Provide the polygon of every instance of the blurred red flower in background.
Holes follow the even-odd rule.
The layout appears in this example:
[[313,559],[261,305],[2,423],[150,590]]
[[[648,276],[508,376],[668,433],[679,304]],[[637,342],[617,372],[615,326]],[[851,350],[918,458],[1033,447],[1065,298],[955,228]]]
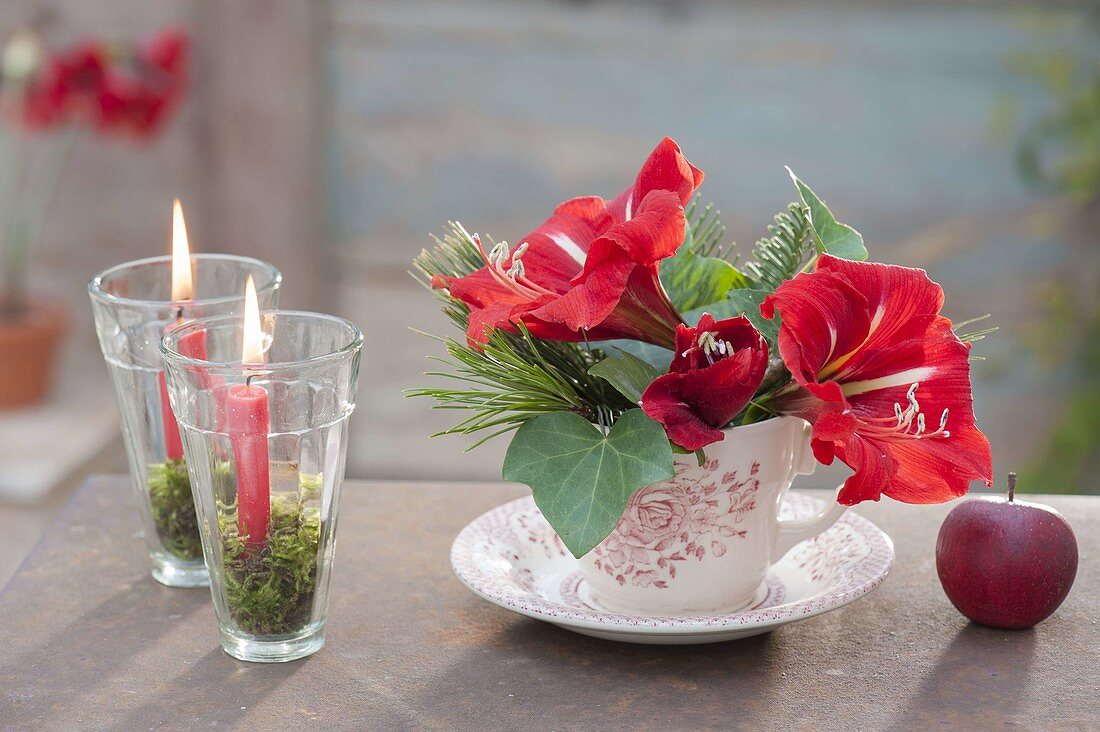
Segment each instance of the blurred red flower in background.
[[44,130],[67,124],[86,124],[101,132],[144,140],[158,132],[185,92],[189,38],[183,30],[168,29],[139,44],[115,44],[94,40],[82,42],[45,60],[32,78],[16,80],[22,92],[22,99],[17,101],[23,126],[31,131]]

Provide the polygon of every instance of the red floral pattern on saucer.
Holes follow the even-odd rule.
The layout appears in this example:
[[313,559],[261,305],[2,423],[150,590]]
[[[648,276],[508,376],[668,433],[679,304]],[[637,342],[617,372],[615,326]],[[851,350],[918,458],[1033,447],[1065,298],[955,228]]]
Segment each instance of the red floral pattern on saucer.
[[[841,607],[870,592],[884,580],[892,566],[894,555],[891,539],[867,519],[850,512],[816,538],[799,544],[772,568],[750,607],[731,614],[691,616],[654,616],[617,613],[602,609],[589,595],[586,582],[579,574],[578,565],[528,496],[505,504],[480,516],[464,528],[452,544],[451,559],[454,574],[476,594],[504,608],[584,634],[626,642],[674,644],[717,642],[755,635]],[[782,509],[783,518],[809,516],[823,509],[823,501],[803,494],[789,493]]]

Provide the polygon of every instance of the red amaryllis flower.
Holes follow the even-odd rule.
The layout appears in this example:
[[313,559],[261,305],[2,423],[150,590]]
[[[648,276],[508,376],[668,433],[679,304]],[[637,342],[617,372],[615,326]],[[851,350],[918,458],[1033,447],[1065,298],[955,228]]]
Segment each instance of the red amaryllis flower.
[[689,163],[673,140],[665,138],[646,160],[634,184],[610,202],[598,197],[579,197],[561,204],[547,221],[525,237],[513,252],[503,243],[488,253],[481,249],[487,266],[464,278],[436,277],[432,286],[448,289],[451,295],[471,306],[467,336],[473,344],[487,340],[487,328],[510,327],[522,321],[536,337],[553,340],[632,338],[671,347],[680,318],[660,284],[657,271],[659,260],[673,255],[684,239],[686,223],[683,208],[703,179],[703,173]]
[[186,80],[187,34],[172,29],[159,34],[137,49],[128,49],[93,41],[84,42],[52,57],[36,80],[26,87],[23,100],[23,120],[29,129],[41,129],[80,120],[100,131],[146,140],[159,130],[183,94]]
[[185,91],[188,36],[180,30],[170,29],[159,33],[129,53],[129,65],[116,64],[107,70],[97,96],[99,115],[97,122],[100,129],[143,140],[152,137],[162,127]]
[[840,491],[839,502],[850,505],[884,495],[908,503],[938,503],[966,494],[970,480],[980,479],[992,486],[990,445],[974,421],[968,356],[970,346],[954,334],[951,321],[940,315],[944,292],[921,270],[874,263],[859,263],[822,255],[813,273],[803,274],[783,284],[761,306],[762,314],[769,319],[777,312],[783,317],[778,339],[779,351],[796,383],[772,402],[781,411],[803,417],[813,424],[813,449],[819,461],[829,465],[836,455],[855,471]]
[[709,314],[704,314],[696,327],[679,325],[676,333],[675,354],[668,373],[656,378],[643,393],[641,406],[645,413],[663,425],[669,438],[679,446],[693,451],[723,439],[722,429],[740,412],[754,395],[764,376],[768,361],[768,348],[765,340],[744,316],[717,321]]
[[71,121],[72,117],[82,115],[92,117],[97,117],[98,98],[110,60],[107,48],[102,44],[94,42],[83,42],[64,52],[55,55],[48,61],[39,77],[27,86],[24,93],[23,113],[25,125],[31,129],[43,129]]

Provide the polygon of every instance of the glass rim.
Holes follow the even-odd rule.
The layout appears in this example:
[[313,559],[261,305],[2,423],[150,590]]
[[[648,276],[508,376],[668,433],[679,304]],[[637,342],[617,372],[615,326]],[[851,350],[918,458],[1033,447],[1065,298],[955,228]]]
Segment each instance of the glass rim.
[[[238,294],[182,300],[165,300],[124,297],[108,292],[101,287],[105,279],[128,269],[135,269],[141,266],[165,263],[171,264],[172,255],[168,254],[134,260],[112,266],[98,273],[89,281],[88,290],[91,295],[101,301],[114,304],[138,306],[175,305],[207,305],[224,303],[244,298],[244,289]],[[258,265],[259,269],[266,270],[272,275],[269,281],[257,287],[257,293],[265,292],[282,285],[282,272],[272,264],[254,257],[242,255],[218,253],[194,253],[190,255],[192,260],[205,260],[246,262]]]
[[193,319],[173,328],[163,336],[160,342],[160,350],[165,361],[187,366],[196,366],[206,370],[217,370],[238,373],[260,374],[314,366],[325,362],[338,360],[361,349],[363,341],[362,331],[355,323],[339,316],[308,311],[275,309],[261,311],[260,316],[288,316],[329,322],[348,328],[351,338],[342,346],[326,353],[303,359],[268,362],[261,364],[246,364],[240,361],[215,361],[187,356],[171,346],[173,342],[177,342],[189,333],[223,323],[242,324],[242,315],[219,315]]

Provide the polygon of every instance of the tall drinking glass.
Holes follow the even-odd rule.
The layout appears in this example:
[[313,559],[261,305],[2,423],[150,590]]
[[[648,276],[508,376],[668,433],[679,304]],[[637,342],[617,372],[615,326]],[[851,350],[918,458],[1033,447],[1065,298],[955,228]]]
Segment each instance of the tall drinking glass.
[[[259,342],[262,351],[251,364],[241,363],[245,329],[241,317],[221,317],[198,320],[171,331],[162,341],[172,405],[180,422],[223,650],[239,660],[267,662],[288,661],[314,653],[324,644],[330,574],[334,555],[339,496],[344,473],[349,420],[354,408],[362,335],[354,324],[334,316],[277,310],[262,315],[262,337],[248,336],[249,343]],[[205,359],[188,355],[186,345],[194,337],[206,341]]]
[[[194,587],[208,585],[208,574],[203,559],[191,489],[177,423],[169,405],[159,344],[166,331],[193,318],[243,313],[245,282],[252,275],[262,307],[276,307],[281,275],[273,266],[253,258],[214,254],[192,254],[194,298],[173,302],[171,256],[156,257],[122,264],[100,273],[88,284],[98,337],[116,392],[128,462],[143,521],[144,539],[152,565],[152,576],[167,586]],[[205,346],[199,339],[188,342],[189,351],[200,355]]]

